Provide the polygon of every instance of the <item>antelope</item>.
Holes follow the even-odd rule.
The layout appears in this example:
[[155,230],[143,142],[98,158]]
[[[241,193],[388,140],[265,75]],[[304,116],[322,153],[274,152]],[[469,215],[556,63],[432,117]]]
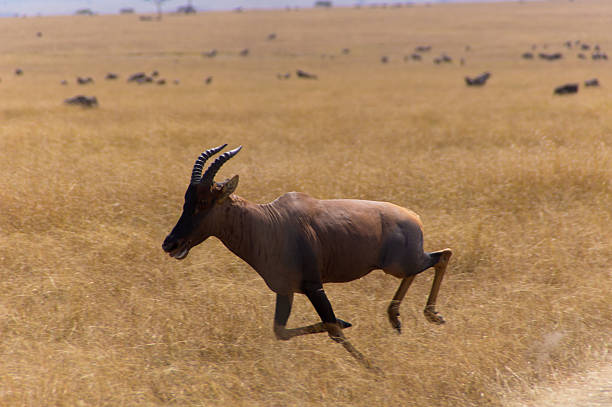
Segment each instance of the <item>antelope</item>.
[[[263,279],[276,296],[273,330],[277,340],[288,340],[299,335],[326,332],[335,341],[340,343],[360,362],[367,367],[372,367],[365,357],[347,340],[342,331],[352,325],[347,321],[337,319],[322,284],[346,282],[358,279],[378,268],[402,281],[387,309],[388,319],[395,330],[401,334],[400,305],[415,276],[431,267],[435,269],[434,279],[424,312],[426,319],[435,324],[444,324],[444,319],[435,309],[438,294],[452,251],[448,249],[428,253],[423,250],[423,236],[421,218],[412,211],[387,202],[346,199],[318,200],[304,193],[290,192],[267,204],[255,204],[234,194],[239,182],[238,174],[222,182],[216,182],[214,178],[221,166],[240,151],[242,146],[222,154],[202,173],[206,161],[228,145],[225,144],[205,151],[198,157],[193,167],[190,183],[186,190],[182,214],[177,223],[162,244],[163,250],[177,260],[185,259],[192,248],[213,236],[219,239],[229,250],[249,264]],[[303,294],[310,300],[322,322],[298,328],[286,328],[295,293]]]

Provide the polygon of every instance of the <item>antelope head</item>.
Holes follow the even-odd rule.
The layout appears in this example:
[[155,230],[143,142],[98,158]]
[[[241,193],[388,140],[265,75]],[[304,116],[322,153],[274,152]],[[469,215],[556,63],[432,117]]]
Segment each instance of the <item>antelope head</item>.
[[190,183],[185,194],[185,200],[182,213],[176,225],[165,239],[162,245],[163,250],[172,257],[179,260],[184,259],[188,254],[190,249],[206,240],[213,232],[215,215],[214,214],[216,208],[225,201],[228,196],[234,192],[238,184],[238,175],[221,183],[214,182],[214,177],[222,165],[239,152],[242,146],[227,152],[218,157],[202,175],[205,162],[213,155],[225,148],[227,144],[207,150],[200,155],[194,165]]

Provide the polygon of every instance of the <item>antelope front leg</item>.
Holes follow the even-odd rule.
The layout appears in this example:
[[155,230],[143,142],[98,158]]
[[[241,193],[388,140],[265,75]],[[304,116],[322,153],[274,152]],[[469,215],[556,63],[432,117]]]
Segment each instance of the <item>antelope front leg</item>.
[[435,274],[430,293],[424,312],[427,319],[432,323],[441,324],[445,323],[444,319],[435,309],[437,297],[448,263],[453,251],[449,249],[445,249],[441,251],[432,253],[433,254],[440,254],[440,257],[438,261],[434,266],[435,270]]
[[[318,323],[302,327],[288,329],[286,327],[291,311],[293,299],[293,293],[286,295],[277,294],[274,322],[274,332],[277,339],[282,340],[288,340],[296,336],[326,332],[329,331],[323,322]],[[349,323],[340,319],[336,319],[341,329],[343,329],[353,326]]]
[[290,315],[292,306],[293,298],[293,293],[286,295],[277,294],[276,305],[275,309],[274,322],[274,332],[277,339],[282,340],[288,340],[295,335],[291,335],[288,329],[286,329],[287,322]]
[[360,363],[367,368],[376,369],[365,357],[362,353],[357,350],[344,335],[342,331],[342,324],[336,318],[331,305],[321,285],[319,284],[304,284],[304,292],[313,305],[323,322],[323,325],[332,339],[340,344]]

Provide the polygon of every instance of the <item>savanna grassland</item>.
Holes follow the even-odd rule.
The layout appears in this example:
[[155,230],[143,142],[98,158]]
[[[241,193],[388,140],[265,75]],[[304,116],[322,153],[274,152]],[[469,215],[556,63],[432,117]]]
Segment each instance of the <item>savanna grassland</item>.
[[[612,335],[612,61],[581,60],[562,43],[579,40],[612,53],[609,21],[612,3],[579,1],[417,6],[400,8],[225,12],[165,17],[162,21],[142,22],[135,16],[8,18],[0,22],[0,406],[264,405],[431,406],[499,406],[511,396],[527,395],[534,386],[554,383],[607,357]],[[212,237],[179,262],[162,253],[161,243],[178,218],[194,160],[204,149],[224,143],[245,148],[221,169],[218,179],[240,174],[239,195],[254,202],[269,202],[285,191],[302,191],[319,198],[357,198],[390,201],[418,211],[425,225],[426,251],[451,247],[454,253],[437,302],[447,324],[429,325],[422,313],[434,272],[418,275],[400,309],[405,331],[399,336],[387,322],[386,308],[400,281],[377,271],[353,283],[325,286],[337,316],[355,324],[346,335],[384,374],[364,369],[325,334],[277,342],[271,329],[275,296],[253,270]],[[317,315],[305,297],[297,295],[289,327],[317,322]],[[156,70],[170,82],[166,86],[126,84],[129,73]],[[552,96],[554,86],[596,77],[601,88],[581,88],[577,95]],[[64,99],[79,94],[98,97],[100,106],[91,110],[62,104]],[[534,44],[537,52],[563,52],[565,58],[552,62],[520,59]],[[318,74],[319,80],[278,80],[275,75],[299,69]],[[480,88],[466,88],[463,77],[491,71],[490,83]],[[402,60],[420,44],[434,47],[420,62]],[[455,62],[435,66],[432,59],[445,51]],[[75,76],[92,76],[96,84],[76,86]],[[119,81],[104,81],[107,71],[119,73]],[[216,58],[204,58],[202,51],[219,50]]]

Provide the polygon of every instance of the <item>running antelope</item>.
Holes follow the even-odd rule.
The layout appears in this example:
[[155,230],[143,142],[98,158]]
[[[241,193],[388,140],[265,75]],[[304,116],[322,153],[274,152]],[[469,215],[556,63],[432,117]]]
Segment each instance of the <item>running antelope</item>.
[[[400,304],[416,275],[431,267],[435,267],[435,276],[424,313],[429,322],[443,324],[445,319],[435,310],[436,299],[446,268],[452,253],[450,249],[428,253],[423,250],[422,222],[416,213],[390,203],[347,199],[319,200],[302,193],[290,192],[267,204],[254,204],[234,194],[239,180],[238,175],[219,183],[213,180],[221,166],[240,151],[241,146],[221,155],[202,173],[206,161],[228,145],[224,145],[204,151],[196,161],[186,193],[182,213],[176,225],[161,246],[171,257],[180,260],[185,258],[191,249],[211,236],[217,237],[231,251],[246,262],[260,275],[271,290],[277,294],[274,321],[274,333],[279,340],[287,340],[298,335],[327,332],[332,339],[342,344],[357,360],[369,367],[369,363],[347,340],[341,330],[352,325],[337,318],[323,289],[323,284],[345,282],[361,278],[373,270],[380,269],[402,280],[387,310],[391,326],[401,333],[399,314]],[[294,293],[305,294],[323,322],[303,327],[290,329],[286,328],[292,305]]]

